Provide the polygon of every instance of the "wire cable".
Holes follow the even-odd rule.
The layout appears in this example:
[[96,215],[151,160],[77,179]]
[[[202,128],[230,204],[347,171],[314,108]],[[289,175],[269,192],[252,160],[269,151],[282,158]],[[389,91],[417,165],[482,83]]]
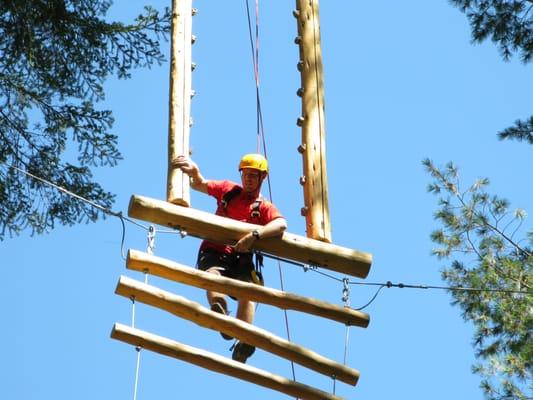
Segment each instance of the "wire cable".
[[[250,46],[251,50],[256,92],[256,119],[257,137],[256,150],[259,154],[261,145],[263,146],[263,153],[268,160],[266,144],[265,131],[263,121],[261,102],[260,89],[259,58],[259,0],[255,0],[255,46],[252,31],[252,26],[249,0],[246,0],[246,7],[248,27]],[[286,332],[288,341],[291,341],[291,337],[287,310],[283,310]],[[281,264],[278,260],[278,268],[281,290],[284,291],[283,273],[282,272]],[[269,200],[273,203],[272,188],[270,175],[267,175],[267,180],[269,195]],[[296,381],[294,362],[290,361],[293,380]]]
[[[533,291],[513,290],[509,289],[489,288],[478,288],[468,287],[432,285],[395,283],[388,281],[384,283],[372,282],[364,282],[348,281],[349,285],[372,286],[380,286],[377,293],[374,296],[373,300],[383,287],[392,288],[399,288],[433,290],[463,291],[478,292],[488,292],[529,295],[533,295]],[[120,219],[122,224],[123,237],[125,234],[125,227],[124,220],[147,231],[151,228],[147,227],[123,215],[122,212],[117,212],[95,203],[60,186],[32,174],[17,167],[11,165],[4,161],[0,161],[1,163],[41,182],[55,188],[65,194],[71,196],[96,208],[109,215],[114,216]],[[281,262],[297,266],[301,268],[306,272],[311,271],[339,282],[343,282],[343,279],[337,277],[331,274],[318,270],[318,266],[310,265],[269,254],[260,253],[265,257],[280,261]],[[156,231],[160,233],[167,233],[180,234],[180,231],[160,230]],[[124,236],[122,240],[122,246],[124,241]]]
[[[533,291],[528,291],[508,289],[490,288],[481,288],[452,286],[447,286],[415,284],[393,283],[390,280],[384,283],[372,282],[358,282],[349,280],[348,285],[373,286],[377,286],[391,288],[399,288],[432,290],[466,291],[475,292],[491,292],[513,294],[518,294],[533,295]],[[318,270],[318,266],[309,265],[280,257],[263,253],[263,256],[269,258],[277,260],[300,267],[306,272],[311,271],[341,283],[345,280],[328,273]]]
[[[117,212],[85,198],[71,191],[45,179],[19,168],[4,161],[0,161],[1,163],[14,170],[55,189],[66,195],[67,195],[85,203],[99,210],[105,214],[119,218],[122,224],[121,251],[121,255],[124,260],[126,259],[124,245],[126,232],[125,221],[130,223],[147,231],[150,231],[151,227],[141,224],[134,220],[123,215],[122,211]],[[167,233],[180,234],[183,238],[184,233],[178,230],[158,230],[154,228],[154,232],[169,234]]]

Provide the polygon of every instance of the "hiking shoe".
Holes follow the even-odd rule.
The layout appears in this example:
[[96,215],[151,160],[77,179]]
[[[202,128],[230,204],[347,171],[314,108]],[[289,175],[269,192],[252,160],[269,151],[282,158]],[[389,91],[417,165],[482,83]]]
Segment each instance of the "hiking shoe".
[[232,354],[232,359],[239,362],[246,363],[246,361],[255,351],[255,347],[243,342],[238,342],[235,347]]
[[[220,303],[216,302],[211,305],[211,311],[212,311],[225,315],[227,315],[227,313],[224,307]],[[226,340],[233,340],[233,337],[229,335],[222,332],[220,332],[221,336]]]

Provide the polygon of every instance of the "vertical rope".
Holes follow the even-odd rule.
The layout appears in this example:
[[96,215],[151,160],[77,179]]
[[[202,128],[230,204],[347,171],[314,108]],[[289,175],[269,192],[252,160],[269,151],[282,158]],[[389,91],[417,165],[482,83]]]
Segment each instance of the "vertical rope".
[[135,326],[135,298],[136,297],[132,296],[130,298],[132,302],[132,312],[131,325],[133,329]]
[[[135,349],[137,353],[136,360],[135,378],[134,383],[133,400],[137,400],[138,387],[139,381],[139,375],[141,360],[141,354],[142,346],[136,346]],[[148,230],[147,237],[147,254],[153,255],[155,247],[155,238],[156,230],[154,225],[150,225]],[[132,314],[131,325],[133,329],[135,326],[135,297],[133,296],[131,297],[132,305]],[[144,283],[147,284],[148,282],[148,271],[144,269]]]
[[141,348],[140,346],[136,346],[137,356],[136,366],[135,379],[134,389],[133,400],[137,400],[138,385],[139,377],[140,364]]
[[[138,385],[139,381],[140,359],[140,355],[141,347],[138,346],[137,345],[135,349],[137,353],[136,360],[135,378],[134,381],[133,400],[137,400]],[[130,298],[132,302],[132,314],[131,325],[133,329],[135,326],[135,297],[133,296]]]
[[[284,312],[285,325],[287,337],[287,341],[291,342],[291,337],[290,333],[288,315],[287,310],[283,310]],[[282,291],[286,291],[284,289],[284,284],[282,272],[281,267],[281,263],[278,259],[278,268],[280,280],[280,287]],[[294,363],[291,359],[291,366],[293,381],[295,381],[296,380]]]
[[[259,0],[255,0],[255,46],[252,31],[252,25],[251,20],[249,0],[246,0],[246,8],[250,43],[256,88],[256,112],[257,144],[256,142],[257,153],[260,153],[260,149],[262,144],[264,156],[268,159],[266,144],[265,133],[263,121],[261,105],[260,88],[259,59]],[[284,315],[287,338],[290,342],[291,340],[287,310],[284,310]],[[280,279],[281,290],[284,291],[284,284],[280,261],[278,259],[278,268]],[[270,201],[272,202],[272,187],[270,177],[271,176],[267,175],[267,181]],[[291,365],[293,380],[296,380],[295,373],[294,362],[291,360]]]
[[343,364],[346,365],[347,363],[348,344],[349,340],[350,325],[347,324],[346,327],[345,344],[344,353]]
[[251,17],[249,0],[246,0],[246,5],[248,28],[254,75],[256,100],[256,152],[259,153],[261,145],[261,137],[264,135],[261,112],[260,91],[259,68],[259,0],[256,0],[255,7],[255,43],[253,38]]
[[[350,293],[349,284],[349,280],[346,276],[344,279],[343,277],[343,295],[342,299],[345,307],[350,307],[350,302],[349,297]],[[348,323],[346,326],[345,344],[344,347],[344,354],[343,361],[344,365],[346,365],[347,359],[349,336],[350,325]]]

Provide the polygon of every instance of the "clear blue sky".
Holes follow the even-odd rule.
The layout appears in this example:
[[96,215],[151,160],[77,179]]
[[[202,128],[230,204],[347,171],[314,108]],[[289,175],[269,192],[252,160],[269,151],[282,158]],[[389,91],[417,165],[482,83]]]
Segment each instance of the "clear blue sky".
[[[430,256],[436,199],[425,191],[429,180],[420,163],[427,156],[440,165],[452,160],[461,168],[464,185],[487,175],[491,180],[490,190],[510,199],[513,205],[533,212],[532,147],[525,144],[497,141],[496,132],[533,113],[531,69],[514,60],[505,64],[492,44],[472,45],[466,17],[444,1],[321,1],[321,25],[326,97],[327,155],[333,237],[336,244],[372,253],[375,261],[366,281],[440,285],[443,263]],[[120,274],[144,279],[126,270],[120,253],[121,223],[114,217],[94,224],[58,228],[48,235],[31,237],[27,233],[1,243],[2,288],[0,298],[2,356],[0,360],[1,398],[16,400],[51,399],[132,399],[136,353],[131,346],[108,338],[113,322],[131,323],[131,302],[113,293]],[[349,336],[348,364],[362,373],[356,388],[337,382],[336,393],[348,399],[482,399],[478,378],[469,372],[474,359],[471,343],[473,329],[450,304],[450,296],[444,292],[385,288],[368,309],[372,321],[367,329],[351,328]],[[195,158],[206,177],[238,179],[236,164],[241,154],[255,150],[255,94],[244,1],[195,1],[199,13],[192,22],[197,41],[192,54],[198,66],[193,76],[194,97],[191,142]],[[300,114],[297,64],[296,25],[291,13],[294,2],[261,1],[260,61],[263,109],[274,200],[289,221],[289,232],[304,235],[304,222],[298,213],[304,201],[298,179],[302,172],[299,152],[300,132],[294,123]],[[114,209],[125,211],[132,193],[164,199],[166,187],[168,96],[168,63],[160,67],[136,72],[130,81],[109,80],[105,106],[113,110],[124,160],[115,168],[97,169],[96,176],[118,197]],[[285,399],[282,394],[146,351],[142,352],[138,399]],[[218,334],[143,305],[137,305],[136,327],[230,357],[229,346]],[[346,327],[300,313],[289,313],[290,333],[295,342],[342,362]],[[289,265],[282,265],[286,290],[341,304],[341,284]],[[193,266],[199,240],[168,234],[157,234],[155,254]],[[283,313],[274,307],[259,306],[256,325],[285,337]],[[258,349],[249,364],[291,378],[290,363]],[[151,277],[150,283],[205,304],[203,291]],[[115,1],[109,17],[128,21],[139,13],[144,2]],[[296,379],[331,392],[331,380],[296,365]],[[146,250],[146,232],[128,223],[125,247]],[[350,300],[353,308],[366,304],[376,288],[352,287]],[[279,288],[278,265],[269,261],[266,268],[267,285]],[[193,207],[213,211],[215,201],[193,192]],[[171,1],[153,1],[158,9]]]

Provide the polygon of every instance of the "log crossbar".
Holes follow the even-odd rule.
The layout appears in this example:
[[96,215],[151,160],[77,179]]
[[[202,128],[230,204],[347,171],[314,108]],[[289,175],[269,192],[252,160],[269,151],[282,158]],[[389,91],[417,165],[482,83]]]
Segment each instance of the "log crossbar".
[[297,363],[318,372],[355,386],[360,372],[322,356],[317,353],[272,334],[265,330],[235,318],[214,312],[196,302],[144,283],[122,276],[119,281],[115,292],[123,297],[132,298],[143,303],[166,311],[181,318],[184,318],[204,327],[225,333],[240,340]]
[[[234,243],[246,233],[256,229],[256,225],[242,222],[219,216],[207,212],[172,204],[167,202],[142,196],[132,195],[128,211],[128,216],[165,226],[181,229],[193,236],[221,243]],[[323,267],[327,269],[357,277],[364,278],[368,275],[372,259],[371,254],[358,251],[285,232],[281,237],[269,238],[258,240],[253,247],[257,250],[299,262]]]
[[126,264],[128,269],[152,274],[167,279],[207,290],[225,293],[232,296],[275,306],[281,309],[298,311],[318,316],[346,324],[366,328],[369,324],[370,317],[366,313],[349,308],[328,303],[323,301],[249,283],[227,278],[212,274],[134,249],[129,249]]
[[310,400],[342,400],[342,398],[309,386],[263,370],[223,357],[219,355],[140,330],[116,323],[111,331],[111,338],[161,354],[193,364],[212,371],[224,374],[284,393],[292,397]]

